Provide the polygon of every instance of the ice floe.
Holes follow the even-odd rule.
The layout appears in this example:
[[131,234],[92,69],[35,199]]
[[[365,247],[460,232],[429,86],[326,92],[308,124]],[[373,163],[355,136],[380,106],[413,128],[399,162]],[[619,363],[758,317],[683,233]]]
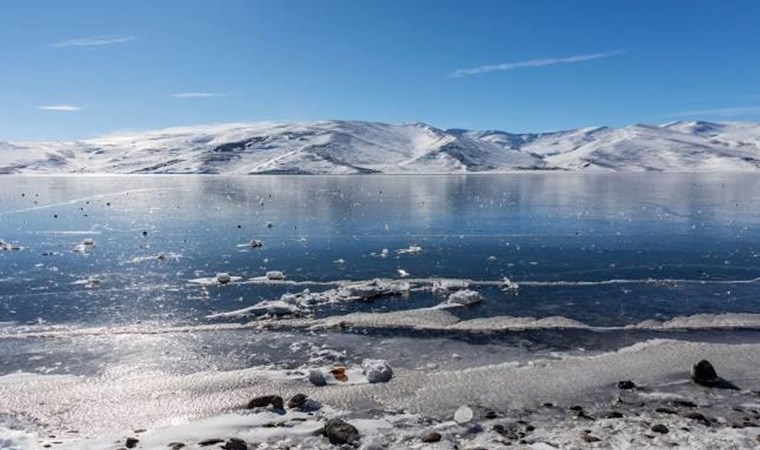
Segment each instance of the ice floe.
[[195,284],[199,284],[204,286],[221,285],[226,285],[232,283],[240,282],[243,278],[243,277],[231,275],[225,272],[221,272],[212,277],[205,277],[188,280],[188,282]]
[[23,248],[22,247],[16,244],[9,242],[0,239],[0,250],[7,251],[15,251],[20,250]]
[[457,291],[449,295],[447,300],[446,300],[445,304],[451,306],[469,306],[481,302],[481,295],[476,291],[466,289]]
[[423,251],[422,247],[413,245],[410,245],[408,248],[402,249],[397,250],[396,253],[398,255],[404,255],[408,254],[413,255],[420,253]]
[[84,239],[83,239],[81,243],[80,243],[75,246],[73,251],[79,253],[86,253],[90,251],[95,247],[95,243],[94,239],[90,238],[86,238]]
[[316,292],[306,289],[298,293],[285,293],[277,300],[266,300],[249,307],[233,311],[213,314],[206,317],[213,319],[222,318],[271,315],[275,316],[290,315],[296,316],[308,313],[312,307],[320,305],[369,300],[381,297],[403,295],[408,294],[411,288],[409,283],[376,279],[368,281],[348,283],[333,289],[320,292]]

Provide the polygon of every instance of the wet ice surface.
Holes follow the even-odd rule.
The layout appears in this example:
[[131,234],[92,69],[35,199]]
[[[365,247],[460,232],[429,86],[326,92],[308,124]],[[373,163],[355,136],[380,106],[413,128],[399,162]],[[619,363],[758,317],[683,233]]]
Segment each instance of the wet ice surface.
[[[104,390],[126,380],[122,398],[110,397],[126,406],[97,425],[103,429],[144,426],[158,415],[174,420],[136,390],[141,376],[166,381],[169,392],[192,384],[205,400],[196,404],[189,398],[173,411],[184,420],[221,412],[235,403],[225,384],[240,370],[270,370],[280,374],[335,362],[355,366],[364,358],[385,358],[408,379],[442,370],[452,372],[451,378],[436,378],[450,391],[460,371],[475,367],[602,354],[656,338],[730,344],[758,341],[757,316],[693,316],[697,314],[760,313],[760,228],[760,179],[743,175],[599,175],[554,173],[499,176],[389,177],[0,177],[0,239],[8,245],[0,253],[0,375],[21,372],[45,375],[83,376]],[[238,313],[262,302],[278,300],[299,297],[298,318],[264,318]],[[420,326],[418,309],[440,307],[457,288],[476,291],[481,301],[462,307],[426,310],[424,326]],[[87,415],[58,418],[50,411],[39,411],[41,425],[65,427],[66,419],[85,427]],[[382,283],[409,283],[409,289],[369,296],[366,285],[376,278]],[[416,385],[417,381],[391,389],[381,407],[410,408],[391,399]],[[129,410],[147,402],[158,408],[131,416]],[[351,407],[361,406],[341,396],[329,394],[334,403]],[[504,276],[520,285],[517,291],[504,291]],[[646,321],[675,319],[665,330]],[[13,395],[35,397],[21,387]],[[464,402],[468,390],[450,399]],[[0,399],[0,412],[11,408]],[[745,329],[724,331],[740,323]]]
[[[0,322],[101,325],[156,321],[166,324],[193,324],[214,313],[233,310],[308,288],[316,292],[330,287],[260,284],[196,285],[188,281],[223,273],[247,279],[278,270],[295,282],[397,278],[401,268],[413,278],[439,277],[497,281],[506,276],[522,285],[518,296],[506,296],[495,285],[478,288],[484,301],[455,313],[468,318],[499,315],[567,317],[593,325],[623,325],[651,318],[663,319],[703,312],[760,312],[760,304],[755,301],[760,283],[730,283],[759,277],[760,231],[757,227],[760,182],[750,176],[532,174],[503,176],[401,177],[275,177],[253,178],[205,177],[6,177],[0,180],[0,239],[23,246],[22,250],[0,252]],[[355,311],[410,309],[438,304],[441,299],[424,292],[413,292],[409,297],[333,305],[315,310],[318,316]],[[89,239],[94,244],[79,252],[73,251]],[[261,239],[263,247],[244,245]],[[389,249],[387,258],[377,257],[383,249]]]

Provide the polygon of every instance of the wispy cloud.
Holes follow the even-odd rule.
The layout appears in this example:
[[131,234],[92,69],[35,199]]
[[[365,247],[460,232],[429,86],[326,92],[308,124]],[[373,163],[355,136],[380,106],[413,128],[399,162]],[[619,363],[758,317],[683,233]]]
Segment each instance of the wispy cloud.
[[670,113],[656,116],[662,118],[684,117],[701,116],[712,116],[733,117],[751,114],[760,114],[760,105],[754,105],[752,106],[742,106],[706,109],[696,110],[692,110]]
[[72,112],[81,111],[81,107],[75,105],[61,104],[54,104],[52,105],[41,105],[37,107],[37,109],[47,111],[68,112]]
[[71,39],[52,43],[51,46],[56,48],[79,47],[93,47],[123,44],[135,41],[137,39],[135,36],[125,35],[110,35],[106,36],[92,36],[88,37]]
[[179,98],[204,98],[223,97],[229,95],[225,93],[209,92],[181,92],[172,94],[172,97]]
[[523,61],[486,65],[464,69],[459,69],[449,74],[452,77],[462,77],[482,74],[499,71],[510,71],[515,69],[545,67],[560,64],[567,64],[588,61],[616,56],[626,53],[626,50],[618,50],[610,52],[578,55],[556,58],[542,58]]

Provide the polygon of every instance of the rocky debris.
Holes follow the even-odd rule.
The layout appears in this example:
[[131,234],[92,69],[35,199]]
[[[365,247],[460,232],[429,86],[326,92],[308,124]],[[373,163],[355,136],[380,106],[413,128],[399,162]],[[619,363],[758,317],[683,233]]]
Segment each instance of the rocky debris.
[[291,409],[299,409],[306,405],[308,398],[305,394],[301,394],[299,393],[290,398],[287,403],[287,407]]
[[179,442],[172,442],[167,445],[167,447],[171,450],[179,450],[187,446],[183,443]]
[[256,397],[249,401],[246,407],[248,409],[263,407],[272,406],[276,409],[284,409],[284,403],[283,398],[277,395],[267,395],[263,396]]
[[672,415],[677,414],[677,411],[674,410],[670,408],[664,407],[659,407],[655,409],[655,412],[663,414],[667,414]]
[[227,273],[219,273],[217,274],[216,275],[216,280],[219,284],[224,285],[230,283],[231,279],[230,275]]
[[229,438],[225,444],[221,446],[222,449],[227,450],[248,450],[248,445],[244,440],[237,438]]
[[654,424],[650,429],[651,431],[662,434],[667,434],[669,431],[668,427],[663,424]]
[[456,410],[454,414],[454,419],[459,425],[465,424],[473,420],[474,414],[471,408],[466,405],[462,405]]
[[340,419],[335,418],[327,421],[324,426],[323,430],[323,434],[329,441],[332,445],[341,445],[358,443],[360,439],[358,429],[352,425]]
[[600,417],[608,419],[616,419],[623,418],[624,416],[621,412],[617,411],[608,411],[610,412],[603,413]]
[[439,442],[442,438],[441,434],[435,431],[428,431],[421,436],[421,441],[425,443],[432,443]]
[[693,366],[691,375],[691,379],[697,384],[705,387],[738,390],[738,387],[733,383],[718,376],[716,370],[710,362],[706,360],[702,360]]
[[687,400],[683,400],[677,399],[678,400],[674,400],[671,402],[674,406],[679,407],[695,408],[699,406],[695,403],[691,401]]
[[586,413],[582,406],[578,405],[574,405],[570,407],[569,406],[569,410],[573,412],[576,418],[578,418],[590,420],[596,420],[595,418],[591,416]]
[[618,388],[624,390],[628,390],[636,388],[636,384],[633,381],[629,380],[618,381],[617,386]]
[[131,448],[135,448],[139,442],[138,438],[130,437],[126,439],[125,444],[126,448],[131,449]]
[[682,414],[682,417],[693,420],[705,426],[710,426],[711,420],[699,412],[692,411]]
[[248,243],[248,245],[249,247],[254,248],[259,248],[263,247],[263,243],[261,240],[253,239]]
[[323,386],[328,385],[324,374],[321,370],[317,369],[311,369],[309,372],[308,379],[313,385],[318,386]]
[[382,383],[389,382],[393,376],[393,370],[387,361],[376,359],[364,359],[362,363],[362,371],[370,383]]
[[211,438],[198,442],[198,445],[204,447],[213,445],[217,444],[222,443],[225,441],[223,439],[215,438]]
[[330,370],[330,374],[337,380],[343,382],[347,382],[348,380],[348,376],[346,372],[346,367],[338,366],[340,367],[335,367]]
[[714,387],[720,380],[714,367],[708,360],[702,360],[693,366],[692,370],[691,379],[697,384],[708,387]]
[[587,433],[583,433],[581,437],[585,442],[590,443],[600,442],[601,438],[586,432]]

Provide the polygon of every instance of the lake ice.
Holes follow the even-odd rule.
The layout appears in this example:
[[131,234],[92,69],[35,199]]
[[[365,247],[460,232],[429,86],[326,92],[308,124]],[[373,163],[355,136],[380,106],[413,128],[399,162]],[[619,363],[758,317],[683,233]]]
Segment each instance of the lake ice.
[[[383,407],[426,413],[437,410],[452,414],[468,397],[484,400],[483,394],[469,391],[438,400],[429,410],[401,400],[426,379],[432,388],[451,390],[464,370],[526,364],[532,361],[605,355],[614,360],[617,350],[665,338],[696,343],[677,352],[721,354],[713,346],[758,342],[760,275],[760,178],[750,175],[532,173],[508,175],[327,177],[11,176],[0,178],[0,349],[0,416],[30,419],[29,426],[94,435],[128,429],[169,426],[229,411],[237,394],[285,380],[303,382],[306,368],[328,366],[336,361],[358,366],[364,358],[388,360],[397,372],[396,391],[375,397]],[[357,394],[329,386],[323,396],[336,407],[367,408]],[[52,394],[47,407],[33,407],[40,399],[28,379],[52,388],[68,386],[68,393]],[[97,406],[92,398],[115,389],[120,408]],[[669,355],[676,343],[644,346],[641,354]],[[580,385],[546,394],[560,399],[594,386]],[[160,392],[181,392],[167,414]],[[91,392],[77,386],[91,379]],[[62,404],[70,406],[67,414],[56,414]],[[665,382],[674,374],[656,371]],[[259,380],[257,388],[245,387],[253,378]]]

